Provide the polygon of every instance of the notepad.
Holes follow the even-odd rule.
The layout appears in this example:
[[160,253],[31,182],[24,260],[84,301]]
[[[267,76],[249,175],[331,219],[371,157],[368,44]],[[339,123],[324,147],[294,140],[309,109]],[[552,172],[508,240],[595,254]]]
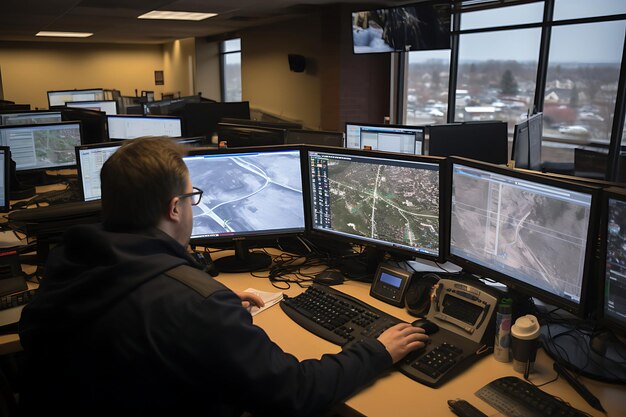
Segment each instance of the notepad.
[[271,292],[261,291],[253,288],[249,288],[244,291],[247,292],[252,293],[260,297],[265,303],[264,307],[260,308],[255,306],[250,309],[251,316],[254,316],[264,310],[280,302],[283,298],[283,292]]

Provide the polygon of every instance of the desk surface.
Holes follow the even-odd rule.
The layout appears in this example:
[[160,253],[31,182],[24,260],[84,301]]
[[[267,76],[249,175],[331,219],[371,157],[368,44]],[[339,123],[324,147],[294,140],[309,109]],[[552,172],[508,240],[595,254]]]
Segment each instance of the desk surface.
[[[397,371],[391,372],[346,401],[347,406],[360,413],[370,417],[407,416],[453,416],[447,405],[447,399],[464,398],[489,416],[501,415],[500,413],[474,395],[476,391],[491,381],[500,377],[512,375],[521,376],[513,370],[511,363],[499,363],[490,354],[473,365],[467,370],[438,389],[434,389],[415,382]],[[254,317],[254,322],[265,330],[272,339],[287,352],[293,354],[301,360],[320,357],[326,353],[340,352],[340,348],[306,331],[286,316],[278,306],[273,306]],[[622,416],[626,409],[626,386],[613,385],[582,378],[583,382],[599,399],[610,416]],[[360,299],[381,310],[407,321],[415,320],[403,309],[394,307],[369,296],[369,284],[357,282],[347,282],[335,288]],[[579,396],[569,384],[561,378],[541,388],[547,392],[565,399],[573,406],[594,416],[604,415],[591,407]],[[233,290],[241,291],[250,288],[266,291],[280,291],[271,285],[267,279],[255,278],[248,274],[220,274],[217,279]],[[552,368],[552,361],[543,350],[539,351],[534,373],[529,377],[533,383],[540,384],[553,379],[555,374]],[[291,289],[284,291],[287,295],[294,296],[304,290],[293,284]]]

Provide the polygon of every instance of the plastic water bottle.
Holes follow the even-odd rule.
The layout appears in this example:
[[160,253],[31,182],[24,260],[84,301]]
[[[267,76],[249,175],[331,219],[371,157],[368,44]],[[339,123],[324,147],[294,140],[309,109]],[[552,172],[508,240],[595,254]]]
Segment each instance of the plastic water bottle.
[[496,325],[494,349],[494,358],[501,362],[511,362],[511,334],[512,308],[512,300],[509,298],[503,298],[498,305],[498,310],[496,314]]

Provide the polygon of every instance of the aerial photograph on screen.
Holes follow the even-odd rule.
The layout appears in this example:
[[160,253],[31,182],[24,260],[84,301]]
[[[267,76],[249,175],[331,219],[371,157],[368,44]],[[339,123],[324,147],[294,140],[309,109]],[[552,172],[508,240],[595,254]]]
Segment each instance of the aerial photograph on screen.
[[194,207],[194,215],[193,236],[220,235],[230,233],[237,233],[304,228],[304,213],[302,197],[302,186],[300,174],[300,161],[298,152],[283,152],[279,154],[274,153],[243,155],[235,155],[217,158],[186,159],[193,185],[205,191],[200,204]]
[[451,251],[488,267],[523,280],[558,295],[579,302],[587,235],[586,228],[590,214],[588,205],[525,190],[524,188],[494,181],[487,181],[470,176],[455,174],[452,210],[451,239]]
[[80,131],[76,128],[71,128],[67,128],[38,130],[34,130],[33,133],[37,165],[42,166],[70,165],[75,163],[75,146],[80,145]]
[[337,231],[422,249],[427,252],[438,254],[439,230],[439,172],[435,169],[415,169],[411,167],[337,160],[330,159],[328,163],[328,173],[330,198],[331,228]]

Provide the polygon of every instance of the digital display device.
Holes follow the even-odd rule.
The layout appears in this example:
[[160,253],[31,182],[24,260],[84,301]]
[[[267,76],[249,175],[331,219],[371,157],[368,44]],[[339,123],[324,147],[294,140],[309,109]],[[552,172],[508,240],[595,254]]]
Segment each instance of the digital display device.
[[515,125],[511,155],[511,159],[515,162],[515,168],[527,169],[541,171],[541,152],[543,127],[543,113],[537,113],[520,122]]
[[82,143],[85,144],[101,143],[109,140],[107,129],[107,117],[104,112],[81,108],[64,108],[60,110],[63,121],[80,121],[82,132]]
[[33,112],[13,113],[0,114],[0,125],[14,125],[37,124],[54,123],[62,121],[62,117],[60,112],[49,112],[31,111]]
[[99,101],[73,101],[65,103],[66,107],[78,108],[91,109],[89,110],[99,111],[103,112],[108,115],[118,115],[118,110],[117,101],[113,100],[103,100]]
[[496,164],[506,164],[508,160],[508,140],[507,123],[500,121],[478,121],[476,122],[456,123],[428,126],[429,137],[428,142],[429,155],[448,157],[449,156],[458,156]]
[[432,1],[396,7],[354,12],[352,14],[352,30],[353,50],[355,54],[403,51],[450,49],[451,45],[450,37],[451,15],[451,7],[449,1]]
[[603,264],[603,285],[601,291],[601,315],[605,323],[618,330],[623,334],[626,333],[626,193],[625,189],[611,188],[604,191],[605,217],[603,224],[601,260]]
[[111,142],[109,143],[96,144],[77,146],[75,149],[77,165],[78,177],[80,183],[84,201],[101,200],[101,191],[100,172],[107,159],[121,146],[121,142]]
[[248,252],[245,241],[263,238],[269,238],[305,232],[305,224],[302,177],[300,149],[275,148],[253,150],[248,149],[240,151],[229,149],[209,150],[203,149],[191,150],[189,155],[183,158],[188,168],[193,186],[205,191],[199,204],[193,207],[194,213],[191,242],[235,241],[236,246],[235,257],[216,261],[216,265],[220,271],[231,270],[255,270],[269,265],[269,259],[262,255]]
[[285,144],[285,138],[288,130],[262,125],[246,124],[226,123],[218,122],[217,132],[219,141],[225,143],[227,147],[231,148],[242,147],[280,145]]
[[527,295],[541,298],[545,301],[568,310],[576,314],[584,314],[586,295],[596,229],[594,221],[599,189],[593,187],[536,175],[530,175],[514,170],[462,159],[451,158],[450,260],[460,265],[469,272],[483,274]]
[[81,144],[81,122],[59,122],[61,123],[29,125],[0,126],[0,146],[10,146],[11,156],[16,165],[17,171],[51,168],[68,167],[76,164],[74,147]]
[[180,108],[171,108],[168,114],[179,116],[183,119],[185,134],[192,136],[204,136],[211,137],[216,130],[219,122],[224,118],[250,119],[250,113],[249,102],[210,102],[186,103]]
[[330,236],[421,257],[438,259],[442,256],[440,236],[441,221],[440,206],[440,165],[444,160],[437,158],[395,155],[353,150],[308,150],[308,166],[309,172],[312,230]]
[[415,126],[366,124],[346,123],[346,147],[353,149],[363,149],[367,147],[372,150],[423,155],[424,128]]
[[47,93],[49,106],[65,106],[65,102],[80,101],[89,101],[104,100],[104,89],[82,89],[80,90],[66,90],[48,91]]
[[9,187],[10,163],[10,148],[6,146],[0,146],[0,212],[8,212],[10,205]]
[[112,115],[107,117],[109,139],[132,139],[145,136],[157,136],[182,137],[182,122],[179,117],[167,116],[143,116],[121,115]]

